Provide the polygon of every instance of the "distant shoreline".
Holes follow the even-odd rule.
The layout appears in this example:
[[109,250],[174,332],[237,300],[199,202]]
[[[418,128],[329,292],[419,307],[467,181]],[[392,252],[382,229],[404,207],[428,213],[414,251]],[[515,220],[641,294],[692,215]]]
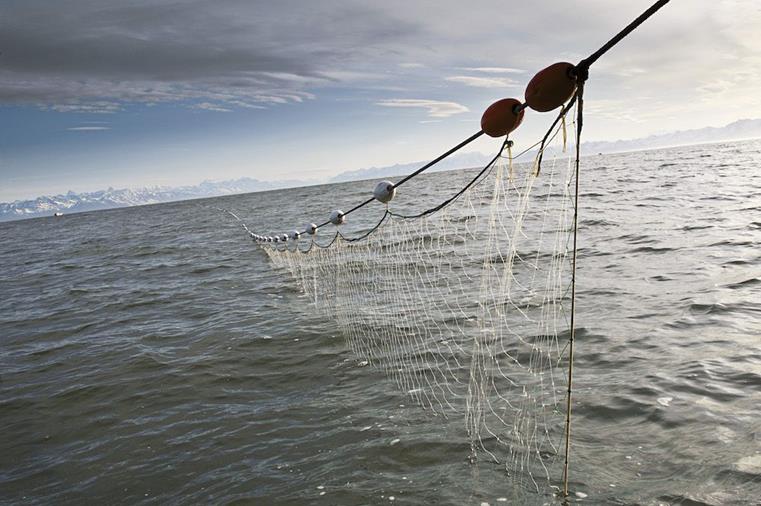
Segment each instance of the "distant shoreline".
[[[33,199],[0,204],[0,223],[39,218],[52,217],[56,212],[68,215],[90,212],[141,206],[264,192],[295,188],[337,184],[370,180],[407,174],[425,162],[417,162],[389,167],[348,171],[356,177],[343,180],[336,176],[327,181],[262,181],[250,178],[216,182],[204,182],[194,186],[133,189],[113,189],[81,193],[71,193],[52,196],[43,196]],[[607,155],[665,150],[693,146],[727,143],[741,143],[759,140],[759,136],[754,137],[726,139],[648,147],[630,147],[630,149],[610,150],[600,149],[631,141],[601,142],[592,141],[581,145],[584,158],[600,154]],[[470,163],[454,167],[450,165],[439,168],[438,172],[471,169],[486,161],[487,156],[483,154],[483,161],[476,162],[472,153],[465,153]],[[532,150],[516,163],[529,163],[537,150]],[[453,163],[464,162],[464,157],[454,158]]]

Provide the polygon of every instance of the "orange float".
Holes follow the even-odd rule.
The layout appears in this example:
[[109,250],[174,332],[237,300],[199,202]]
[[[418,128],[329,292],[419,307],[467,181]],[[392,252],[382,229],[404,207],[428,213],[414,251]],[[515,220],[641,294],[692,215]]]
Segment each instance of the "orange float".
[[539,112],[548,112],[560,106],[571,98],[576,88],[576,80],[573,74],[574,65],[566,62],[561,62],[553,64],[537,73],[528,84],[525,93],[526,104],[532,109]]
[[485,111],[481,119],[481,127],[484,133],[492,137],[501,137],[507,135],[518,127],[523,120],[524,112],[522,108],[516,113],[516,109],[522,105],[517,99],[509,98],[502,99],[490,105]]

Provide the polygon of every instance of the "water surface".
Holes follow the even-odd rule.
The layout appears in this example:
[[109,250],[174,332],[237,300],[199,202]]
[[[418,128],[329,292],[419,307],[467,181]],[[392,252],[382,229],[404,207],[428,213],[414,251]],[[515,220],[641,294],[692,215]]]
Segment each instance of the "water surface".
[[[349,351],[337,324],[314,311],[293,279],[270,266],[267,258],[218,207],[234,208],[256,231],[283,231],[364,199],[374,183],[348,183],[46,218],[0,224],[0,501],[5,504],[177,504],[202,503],[281,504],[448,504],[557,503],[549,496],[508,497],[502,467],[468,464],[469,445],[461,421],[433,416],[417,407],[385,377]],[[574,500],[589,504],[758,504],[761,488],[761,141],[748,141],[585,158],[582,175],[578,316],[572,469]],[[429,174],[420,179],[417,196],[431,202],[442,200],[466,175]]]

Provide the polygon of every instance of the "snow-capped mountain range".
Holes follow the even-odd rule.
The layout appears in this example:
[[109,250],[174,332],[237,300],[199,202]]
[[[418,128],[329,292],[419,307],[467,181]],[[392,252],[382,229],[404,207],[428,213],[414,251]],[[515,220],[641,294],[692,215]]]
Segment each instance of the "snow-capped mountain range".
[[[138,189],[112,189],[83,193],[69,192],[65,194],[0,204],[0,221],[53,215],[57,213],[70,213],[191,199],[253,192],[331,182],[349,181],[401,175],[409,173],[428,161],[346,171],[326,181],[287,180],[283,181],[264,181],[248,178],[217,182],[207,181],[195,186],[142,188]],[[639,139],[582,143],[582,151],[587,154],[620,152],[692,144],[761,137],[761,119],[746,119],[733,122],[723,127],[712,127],[655,135]],[[485,163],[491,156],[472,152],[457,154],[445,160],[433,169],[440,170],[477,167]]]
[[309,184],[304,181],[262,181],[250,178],[242,178],[234,180],[217,182],[206,181],[198,185],[177,187],[158,187],[135,189],[110,189],[93,192],[77,193],[70,191],[65,194],[50,196],[42,196],[32,200],[21,200],[8,203],[0,203],[0,221],[47,216],[51,216],[57,213],[71,213],[149,204],[252,192]]

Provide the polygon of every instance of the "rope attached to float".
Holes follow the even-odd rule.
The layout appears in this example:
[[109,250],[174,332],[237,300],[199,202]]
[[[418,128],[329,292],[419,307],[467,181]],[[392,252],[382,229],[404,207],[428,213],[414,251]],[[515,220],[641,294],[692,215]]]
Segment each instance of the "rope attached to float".
[[[236,214],[225,210],[236,219],[256,243],[273,243],[296,241],[304,234],[313,236],[308,249],[299,251],[306,252],[313,246],[328,248],[339,238],[347,242],[362,241],[378,230],[389,217],[412,219],[428,216],[448,206],[472,186],[478,184],[491,169],[506,149],[510,152],[512,141],[508,140],[509,134],[520,126],[527,108],[540,112],[547,112],[561,108],[560,112],[541,140],[515,157],[509,155],[510,163],[538,145],[534,176],[539,176],[545,148],[560,121],[565,121],[565,116],[573,106],[577,106],[576,131],[576,145],[574,165],[575,181],[572,264],[568,381],[565,424],[565,449],[562,493],[565,498],[569,495],[569,477],[574,344],[575,340],[576,281],[579,196],[580,146],[583,121],[583,93],[590,66],[670,1],[659,0],[650,7],[595,52],[575,65],[567,62],[558,62],[538,72],[529,82],[526,88],[523,102],[513,98],[501,99],[490,105],[482,115],[480,130],[430,162],[395,183],[384,181],[378,183],[371,197],[345,212],[338,209],[332,211],[327,221],[318,225],[310,222],[303,231],[294,230],[287,234],[268,236],[254,234]],[[388,209],[388,203],[395,197],[396,189],[482,136],[484,134],[495,138],[506,137],[499,152],[459,191],[436,206],[416,214],[408,215],[399,214]],[[383,216],[373,227],[356,237],[345,237],[339,227],[346,222],[346,216],[377,200],[387,206]],[[336,226],[336,233],[327,244],[319,244],[314,237],[319,229],[331,224]]]
[[[386,204],[395,196],[395,189],[412,179],[485,134],[494,137],[506,137],[522,123],[525,109],[529,108],[539,112],[547,112],[563,106],[559,115],[547,131],[540,144],[536,166],[536,176],[540,173],[546,142],[557,124],[576,102],[578,84],[588,79],[590,66],[661,8],[671,0],[659,0],[595,52],[575,65],[567,62],[555,63],[537,73],[526,86],[524,103],[514,98],[502,99],[490,105],[485,111],[481,120],[481,130],[472,135],[430,162],[396,182],[382,181],[376,188],[373,196],[344,212],[339,209],[332,211],[329,219],[318,225],[311,223],[302,231],[294,230],[287,234],[268,236],[256,234],[246,229],[255,242],[285,242],[289,240],[298,240],[303,234],[314,235],[319,229],[331,224],[337,226],[345,223],[346,216],[376,201]],[[450,203],[456,196],[425,212],[411,217],[424,216],[444,208]],[[496,157],[483,170],[484,171],[498,158],[504,149],[504,144]],[[351,238],[352,242],[371,235],[364,232],[361,237]],[[370,230],[375,230],[380,226],[380,222]],[[475,182],[470,181],[463,191]],[[385,213],[381,222],[386,218]]]

